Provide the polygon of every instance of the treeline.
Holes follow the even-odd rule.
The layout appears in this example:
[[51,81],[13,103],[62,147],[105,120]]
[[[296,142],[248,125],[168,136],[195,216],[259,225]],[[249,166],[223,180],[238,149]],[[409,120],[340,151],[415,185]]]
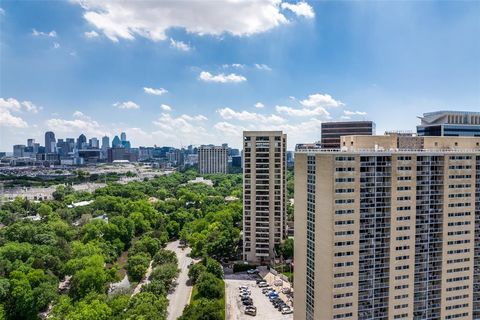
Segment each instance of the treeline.
[[[192,255],[198,257],[211,257],[220,261],[234,257],[240,235],[242,209],[240,200],[226,201],[225,196],[241,198],[242,175],[214,175],[209,177],[214,183],[214,188],[201,184],[189,184],[188,181],[195,178],[196,172],[190,171],[185,173],[176,173],[140,182],[134,182],[124,185],[113,183],[92,193],[75,192],[70,188],[59,187],[51,201],[37,202],[20,199],[4,203],[0,210],[0,304],[0,319],[38,319],[41,312],[48,312],[50,319],[165,319],[168,302],[166,296],[179,272],[175,254],[163,248],[167,242],[180,238],[187,241],[192,248]],[[130,288],[116,293],[109,293],[110,284],[119,281],[126,272],[131,283]],[[132,289],[143,277],[151,262],[153,267],[149,285],[143,286],[140,293],[132,296]],[[67,207],[73,203],[85,200],[94,200],[90,205],[73,208]]]

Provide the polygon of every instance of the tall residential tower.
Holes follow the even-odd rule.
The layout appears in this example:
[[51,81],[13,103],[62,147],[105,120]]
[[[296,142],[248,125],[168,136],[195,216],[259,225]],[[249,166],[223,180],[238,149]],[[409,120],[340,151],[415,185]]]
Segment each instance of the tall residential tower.
[[198,166],[200,174],[204,174],[221,173],[226,174],[228,170],[228,145],[219,146],[207,145],[202,145],[197,149],[198,157]]
[[345,136],[341,138],[342,150],[303,150],[295,154],[295,320],[352,319],[480,319],[480,137],[423,137],[388,135],[384,136]]
[[274,256],[274,246],[282,241],[285,237],[286,217],[286,135],[279,131],[243,131],[243,163],[244,191],[243,200],[244,208],[243,231],[243,259],[251,262],[269,262]]

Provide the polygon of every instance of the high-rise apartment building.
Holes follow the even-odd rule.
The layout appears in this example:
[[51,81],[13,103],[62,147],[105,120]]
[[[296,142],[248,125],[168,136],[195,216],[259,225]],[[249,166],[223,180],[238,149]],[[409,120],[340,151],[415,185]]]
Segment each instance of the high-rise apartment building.
[[228,145],[224,146],[202,145],[197,149],[198,159],[198,166],[200,174],[204,174],[221,173],[226,174],[228,170]]
[[438,112],[425,113],[420,117],[421,123],[417,128],[417,134],[420,136],[473,136],[480,137],[480,112],[452,111],[436,111]]
[[45,133],[45,152],[48,153],[54,153],[55,151],[55,146],[56,142],[55,135],[53,132],[49,131]]
[[354,319],[480,319],[480,137],[423,137],[389,135],[385,136],[346,136],[341,139],[342,150],[301,150],[295,154],[295,313],[294,320]]
[[340,149],[340,137],[347,135],[371,135],[375,134],[375,126],[374,122],[370,121],[344,121],[340,122],[323,122],[321,125],[321,147],[325,149]]
[[287,136],[280,131],[243,131],[243,164],[244,188],[243,203],[244,207],[243,220],[243,259],[252,262],[269,262],[274,256],[274,246],[284,240],[286,229],[286,146]]

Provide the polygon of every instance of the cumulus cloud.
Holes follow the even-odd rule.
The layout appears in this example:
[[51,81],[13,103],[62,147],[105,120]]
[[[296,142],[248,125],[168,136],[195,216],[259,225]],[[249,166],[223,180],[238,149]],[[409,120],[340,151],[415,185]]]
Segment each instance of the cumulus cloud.
[[303,3],[282,5],[282,0],[255,0],[241,1],[235,0],[213,1],[192,1],[187,5],[181,1],[123,1],[77,0],[84,10],[84,18],[113,41],[118,41],[122,39],[132,40],[137,36],[145,37],[154,41],[165,40],[167,30],[174,27],[183,28],[189,33],[200,35],[219,35],[227,33],[237,36],[247,36],[264,32],[281,25],[288,24],[289,21],[281,11],[285,9],[292,11],[299,16],[311,17],[311,13],[306,15],[308,5]]
[[157,95],[159,96],[169,92],[165,89],[163,88],[153,89],[155,88],[144,87],[144,92],[151,95]]
[[302,1],[295,4],[284,2],[281,5],[282,9],[290,10],[298,16],[302,16],[310,19],[315,17],[315,14],[313,8],[307,3],[303,1]]
[[197,143],[205,143],[206,139],[212,139],[213,136],[209,132],[204,126],[204,122],[208,119],[202,115],[195,115],[193,116],[184,114],[178,117],[174,117],[168,113],[162,113],[160,117],[152,123],[160,129],[151,133],[164,139],[172,140],[180,142]]
[[187,52],[191,50],[191,48],[187,43],[180,41],[175,40],[172,38],[170,38],[170,47],[174,48],[181,51]]
[[264,115],[253,112],[245,111],[236,111],[232,109],[227,107],[228,108],[224,108],[217,110],[217,111],[222,118],[226,120],[250,121],[261,123],[280,124],[287,122],[285,119],[277,115],[271,114],[273,115]]
[[247,81],[247,78],[241,75],[236,75],[238,74],[232,73],[227,75],[222,73],[216,75],[212,75],[210,72],[202,71],[199,76],[199,79],[206,82],[228,83],[238,83],[242,82]]
[[264,64],[254,64],[255,68],[259,69],[260,70],[270,71],[272,70],[268,65]]
[[53,44],[53,48],[56,49],[60,48],[60,44],[58,42],[54,42]]
[[35,36],[41,36],[50,37],[54,38],[57,37],[57,34],[55,30],[49,31],[51,32],[44,32],[35,30],[37,29],[32,29],[32,35]]
[[355,115],[362,116],[366,116],[367,114],[366,112],[358,111],[354,111],[344,110],[343,112],[345,116],[357,116]]
[[256,107],[254,108],[259,108],[260,109],[265,107],[266,106],[262,103],[260,102],[257,102],[254,106]]
[[5,127],[20,128],[24,128],[29,127],[27,123],[23,118],[13,114],[18,113],[26,112],[28,113],[37,114],[42,108],[37,106],[30,101],[19,101],[14,98],[7,98],[9,99],[0,98],[0,126]]
[[279,113],[283,113],[292,116],[297,116],[301,117],[310,116],[322,116],[326,118],[330,117],[330,113],[322,107],[310,108],[306,108],[296,109],[291,107],[285,106],[280,106],[276,105],[276,111]]
[[99,35],[96,31],[92,30],[93,31],[85,32],[84,31],[84,36],[87,38],[95,38],[99,36]]
[[300,101],[300,104],[304,106],[305,107],[313,108],[322,107],[337,107],[342,106],[345,104],[340,101],[336,100],[331,96],[328,94],[323,94],[315,93],[317,94],[312,94],[308,96],[308,98]]
[[106,130],[100,126],[100,124],[96,121],[87,116],[82,113],[82,118],[77,117],[71,120],[56,118],[48,119],[46,122],[47,127],[51,130],[60,135],[75,134],[83,133],[89,136],[102,136],[105,134]]
[[124,102],[117,102],[112,105],[120,109],[139,109],[140,107],[139,105],[131,101],[128,101]]
[[168,112],[172,110],[172,109],[169,105],[163,104],[160,106],[161,109]]

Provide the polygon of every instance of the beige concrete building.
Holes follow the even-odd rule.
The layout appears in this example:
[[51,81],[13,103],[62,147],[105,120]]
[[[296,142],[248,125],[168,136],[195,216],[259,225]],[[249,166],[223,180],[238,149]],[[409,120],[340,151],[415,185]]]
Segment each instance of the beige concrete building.
[[244,189],[243,202],[244,206],[243,223],[243,257],[246,261],[258,263],[270,261],[274,256],[274,246],[282,241],[285,237],[286,219],[286,135],[279,131],[243,131],[243,163]]
[[228,147],[224,146],[203,145],[198,148],[197,152],[198,156],[198,165],[200,174],[210,174],[221,173],[226,174],[228,171]]
[[295,233],[294,316],[295,320],[369,319],[480,319],[480,137],[420,137],[389,135],[385,136],[345,136],[341,138],[342,150],[306,150],[295,154]]

